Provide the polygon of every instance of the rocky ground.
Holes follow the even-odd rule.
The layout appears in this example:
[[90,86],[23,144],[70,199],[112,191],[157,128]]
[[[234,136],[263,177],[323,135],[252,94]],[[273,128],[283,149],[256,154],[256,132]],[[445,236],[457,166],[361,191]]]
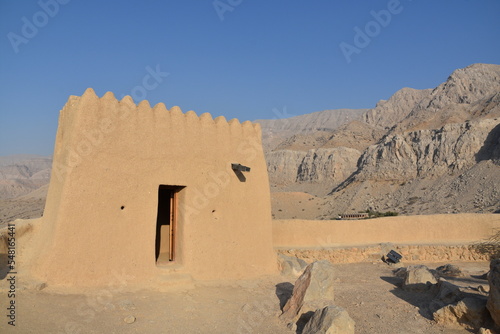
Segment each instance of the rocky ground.
[[[296,278],[279,276],[250,281],[212,282],[200,284],[193,288],[178,287],[168,292],[159,292],[146,289],[129,293],[125,284],[83,294],[62,294],[56,289],[49,286],[40,291],[19,291],[16,297],[17,307],[16,327],[8,326],[5,318],[0,321],[0,333],[200,333],[240,333],[283,334],[294,333],[277,317],[280,313],[280,301],[293,286]],[[460,327],[445,327],[433,321],[429,312],[432,306],[433,293],[406,292],[399,287],[401,279],[394,276],[391,268],[383,262],[372,263],[335,265],[335,304],[345,309],[355,322],[355,332],[361,334],[455,334],[477,332]],[[478,291],[479,286],[488,286],[487,281],[477,278],[488,271],[488,263],[455,263],[465,275],[450,282],[469,288],[471,292]],[[0,307],[5,310],[7,299],[2,298]],[[437,268],[441,263],[428,264],[429,268]],[[1,287],[5,288],[5,280],[1,280]]]

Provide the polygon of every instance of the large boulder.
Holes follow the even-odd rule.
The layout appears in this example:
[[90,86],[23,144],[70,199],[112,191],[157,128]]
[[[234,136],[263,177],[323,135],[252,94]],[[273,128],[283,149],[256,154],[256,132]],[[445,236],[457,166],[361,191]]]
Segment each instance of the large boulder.
[[461,277],[464,275],[463,274],[459,267],[456,266],[451,264],[447,264],[436,268],[436,271],[440,277]]
[[296,280],[291,297],[287,302],[283,308],[283,312],[280,317],[285,320],[297,320],[300,315],[329,305],[334,299],[334,268],[332,264],[325,260],[313,262],[313,263],[307,266],[302,275]]
[[467,297],[455,304],[448,305],[440,309],[433,313],[434,320],[439,323],[445,325],[466,325],[478,328],[482,327],[488,318],[488,312],[486,308],[486,299],[471,297]]
[[490,288],[489,293],[489,297],[487,303],[487,307],[496,325],[500,327],[500,259],[495,259],[490,262],[490,271],[488,277],[489,284]]
[[449,282],[441,278],[435,289],[432,290],[437,291],[434,298],[428,306],[429,315],[444,307],[448,305],[457,303],[461,300],[465,298],[465,294],[460,287]]
[[434,274],[424,265],[415,265],[408,267],[405,273],[403,285],[403,289],[409,291],[421,291],[429,289],[433,285],[438,283],[436,278]]
[[455,303],[463,299],[465,296],[458,286],[451,283],[445,280],[440,279],[438,285],[438,292],[436,296],[436,299],[440,300],[444,305],[451,304]]
[[343,308],[334,305],[330,305],[315,311],[315,312],[303,329],[302,334],[354,334],[355,322]]

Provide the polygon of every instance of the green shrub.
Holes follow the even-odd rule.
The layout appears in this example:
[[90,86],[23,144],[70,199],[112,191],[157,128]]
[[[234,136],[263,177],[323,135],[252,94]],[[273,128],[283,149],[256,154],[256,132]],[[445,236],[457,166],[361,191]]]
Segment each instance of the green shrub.
[[399,214],[398,212],[392,211],[382,212],[370,210],[369,209],[363,212],[369,213],[368,214],[369,218],[374,218],[392,216],[398,216]]

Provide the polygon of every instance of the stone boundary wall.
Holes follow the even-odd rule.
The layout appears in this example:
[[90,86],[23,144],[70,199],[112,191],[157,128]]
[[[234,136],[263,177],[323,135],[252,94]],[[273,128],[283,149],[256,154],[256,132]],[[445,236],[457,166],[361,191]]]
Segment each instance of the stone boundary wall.
[[362,246],[358,247],[306,249],[277,249],[277,253],[299,258],[304,260],[308,263],[321,260],[327,260],[333,263],[349,263],[372,262],[380,261],[383,255],[387,254],[387,250],[394,249],[403,256],[401,261],[405,263],[412,262],[437,262],[460,261],[489,261],[489,255],[482,253],[478,247],[474,244],[468,245],[395,245],[392,247],[382,244],[383,245]]
[[445,214],[443,215],[433,215],[386,217],[366,220],[329,220],[314,221],[302,220],[273,220],[273,244],[278,253],[297,257],[307,261],[328,260],[333,263],[376,262],[392,248],[402,255],[405,262],[479,261],[487,261],[490,257],[478,245],[485,241],[500,229],[500,214]]

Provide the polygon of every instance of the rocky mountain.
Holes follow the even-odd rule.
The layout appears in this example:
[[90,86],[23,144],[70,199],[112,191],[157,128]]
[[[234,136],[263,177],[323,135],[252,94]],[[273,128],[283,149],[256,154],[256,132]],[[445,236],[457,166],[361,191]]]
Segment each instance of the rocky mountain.
[[409,88],[403,88],[395,93],[389,100],[382,100],[378,102],[375,108],[369,110],[363,114],[362,118],[365,123],[376,127],[388,129],[405,119],[416,105],[423,99],[429,96],[433,90],[430,89],[420,90]]
[[474,64],[463,69],[459,69],[453,72],[444,83],[433,89],[431,93],[422,99],[401,122],[397,123],[394,132],[401,132],[422,129],[434,129],[439,128],[448,123],[461,123],[476,118],[494,118],[500,116],[500,108],[498,103],[500,91],[500,66],[491,64]]
[[[296,135],[307,135],[316,133],[319,131],[331,131],[336,129],[340,126],[360,118],[367,109],[337,109],[335,110],[326,110],[303,115],[286,118],[273,119],[269,120],[256,120],[255,122],[261,123],[263,143],[264,148],[274,149],[275,145],[288,137]],[[280,116],[287,115],[285,111],[284,113],[276,113]]]
[[13,155],[9,156],[0,157],[0,199],[10,199],[25,195],[49,183],[51,170],[52,161],[51,157],[47,157],[34,155]]
[[270,182],[275,185],[286,185],[303,182],[319,183],[326,182],[330,184],[342,182],[353,173],[356,169],[357,162],[361,155],[360,151],[346,147],[339,147],[335,148],[323,148],[313,149],[306,151],[280,150],[267,153],[267,160],[274,162],[268,165],[270,178]]
[[445,174],[452,174],[469,169],[478,162],[483,160],[498,159],[500,151],[500,144],[494,142],[500,138],[500,119],[481,119],[459,123],[446,124],[439,129],[420,130],[388,135],[376,145],[372,145],[364,152],[360,162],[357,167],[357,171],[351,178],[356,181],[371,180],[406,180],[418,178],[435,178]]
[[[500,127],[500,65],[475,64],[465,68],[454,71],[444,83],[433,89],[420,90],[403,88],[386,101],[381,101],[372,109],[364,111],[361,116],[349,122],[315,132],[289,135],[266,152],[273,192],[279,191],[282,203],[284,193],[306,189],[308,193],[315,195],[324,201],[323,208],[318,210],[316,217],[328,218],[343,212],[355,212],[368,209],[381,210],[397,210],[402,213],[415,214],[449,212],[493,212],[500,209]],[[266,127],[263,131],[272,131],[275,138],[280,136],[279,130]],[[286,217],[284,213],[274,214],[278,217]],[[327,196],[323,190],[330,186]]]
[[16,219],[28,219],[41,217],[43,213],[49,184],[45,184],[39,188],[25,195],[19,197],[8,199],[0,199],[0,228],[9,222],[13,221]]

